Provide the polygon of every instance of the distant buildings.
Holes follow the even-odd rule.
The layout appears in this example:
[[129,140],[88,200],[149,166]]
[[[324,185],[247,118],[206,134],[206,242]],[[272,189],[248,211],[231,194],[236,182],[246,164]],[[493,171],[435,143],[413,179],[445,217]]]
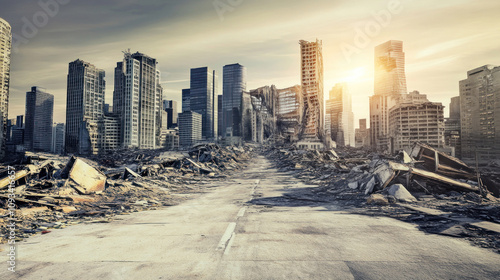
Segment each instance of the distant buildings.
[[102,119],[98,121],[98,140],[100,153],[104,153],[120,149],[121,147],[121,121],[119,117],[112,114],[107,114],[109,115],[104,115]]
[[397,105],[393,106],[389,111],[389,118],[390,126],[389,130],[390,148],[389,150],[393,153],[405,149],[411,148],[415,142],[423,142],[432,146],[438,149],[444,149],[444,133],[445,129],[444,122],[444,106],[440,103],[434,103],[427,100],[426,95],[422,95],[417,90],[407,95],[402,95]]
[[65,149],[67,153],[78,154],[96,154],[99,152],[98,141],[98,126],[97,122],[103,118],[105,86],[105,72],[91,64],[78,59],[76,61],[69,63],[67,82],[67,96]]
[[46,92],[45,89],[38,87],[32,87],[30,91],[26,93],[25,117],[26,117],[24,140],[25,149],[31,151],[35,151],[52,152],[52,131],[53,119],[54,97],[52,94]]
[[12,37],[12,33],[11,26],[4,19],[0,18],[0,159],[4,157],[5,153],[7,137],[8,104],[9,98],[10,72],[10,61],[11,55]]
[[222,105],[223,111],[222,118],[223,116],[222,127],[217,128],[222,130],[222,137],[242,137],[241,126],[241,115],[242,117],[241,109],[243,92],[246,91],[246,77],[247,75],[245,67],[239,64],[232,64],[223,66],[223,98]]
[[56,154],[63,154],[64,152],[65,131],[65,124],[63,123],[58,123],[53,126],[53,135],[52,152]]
[[331,139],[336,142],[340,146],[348,146],[355,147],[355,142],[354,115],[352,111],[352,98],[348,91],[347,84],[343,83],[337,84],[330,92],[329,98],[326,102],[326,113],[330,115],[330,123]]
[[158,144],[160,135],[162,100],[162,88],[160,84],[160,73],[157,60],[139,52],[132,54],[126,51],[123,62],[118,62],[115,71],[115,90],[113,94],[113,111],[119,118],[121,122],[121,147],[126,148],[155,149]]
[[309,42],[302,40],[300,41],[301,51],[301,84],[304,101],[305,119],[305,125],[300,138],[310,141],[319,141],[323,140],[324,134],[324,104],[323,81],[323,66],[322,41],[316,40],[316,42]]
[[467,79],[460,81],[460,103],[461,147],[462,158],[467,159],[475,159],[476,153],[481,160],[500,159],[500,66],[486,65],[467,72]]
[[[217,130],[215,126],[217,124],[216,117],[215,97],[218,91],[218,77],[216,72],[206,67],[199,68],[195,68],[191,69],[190,74],[189,106],[189,110],[202,115],[202,136],[204,140],[209,140],[214,139],[217,134]],[[183,93],[183,101],[184,99],[184,91]],[[186,109],[187,111],[187,104]]]
[[217,127],[218,127],[217,131],[217,135],[219,139],[222,138],[223,134],[223,120],[224,122],[223,115],[223,95],[218,95],[217,98],[217,116],[218,114],[217,123]]
[[190,102],[190,89],[183,89],[182,92],[182,112],[191,111]]
[[367,120],[365,119],[360,119],[359,122],[359,129],[355,129],[355,147],[358,148],[367,148],[371,147],[371,143],[370,130],[367,126]]
[[171,129],[177,126],[178,118],[178,111],[177,102],[172,100],[163,100],[163,109],[167,114],[167,116],[168,120],[166,125],[167,125],[166,129]]
[[183,147],[189,147],[196,144],[202,140],[202,115],[198,113],[191,111],[187,111],[179,114],[178,120],[179,122],[179,145]]
[[301,126],[303,122],[304,100],[302,93],[301,85],[297,85],[292,87],[277,90],[278,97],[277,122],[277,127],[279,132],[283,135],[287,137],[291,140],[298,140],[298,135],[300,131]]
[[23,152],[25,151],[24,146],[24,117],[25,116],[21,115],[16,117],[16,119],[12,119],[7,122],[10,123],[10,134],[8,135],[7,146],[7,151],[16,152]]
[[462,158],[461,151],[461,137],[460,104],[460,96],[451,98],[450,109],[450,113],[449,118],[445,120],[445,145],[454,149],[455,157]]
[[390,149],[389,136],[389,110],[398,103],[399,95],[407,93],[405,66],[405,54],[403,51],[403,42],[392,40],[375,47],[375,72],[374,95],[370,97],[370,115],[371,141],[373,148],[384,151]]

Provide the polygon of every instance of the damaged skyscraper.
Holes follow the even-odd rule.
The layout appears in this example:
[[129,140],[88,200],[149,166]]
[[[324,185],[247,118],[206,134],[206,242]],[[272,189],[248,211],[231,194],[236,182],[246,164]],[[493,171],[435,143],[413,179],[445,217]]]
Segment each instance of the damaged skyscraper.
[[352,111],[352,98],[348,91],[347,84],[341,83],[336,85],[330,92],[329,98],[326,102],[326,112],[330,117],[330,128],[332,140],[336,142],[338,146],[348,146],[355,147],[354,115]]
[[123,61],[117,63],[115,70],[115,90],[113,96],[113,111],[120,118],[121,124],[121,146],[124,148],[155,149],[159,143],[160,137],[161,116],[162,110],[162,88],[160,84],[160,73],[157,60],[139,52],[132,54],[129,52],[125,52]]
[[467,72],[467,79],[460,81],[460,95],[461,141],[462,158],[467,159],[474,159],[477,151],[478,156],[481,160],[500,159],[500,66],[486,65]]
[[389,140],[389,111],[398,101],[399,95],[407,92],[406,76],[405,71],[405,54],[403,51],[403,42],[392,40],[375,47],[375,72],[374,95],[370,97],[370,114],[371,142],[374,149],[381,150],[388,150],[390,145]]
[[277,124],[277,117],[276,115],[278,103],[278,92],[275,86],[266,86],[255,89],[248,92],[243,92],[242,113],[243,140],[261,143],[266,139],[274,135],[277,131],[276,122]]
[[98,122],[103,116],[105,88],[105,71],[79,59],[70,63],[67,80],[67,98],[66,121],[66,133],[65,148],[67,153],[80,154],[96,154],[99,152],[98,137]]
[[324,140],[324,116],[325,112],[324,107],[323,68],[322,41],[316,40],[316,42],[309,42],[302,40],[300,41],[301,51],[301,85],[303,94],[305,115],[303,121],[303,126],[300,135],[301,141],[316,142],[320,142]]
[[445,130],[444,121],[444,106],[440,103],[430,102],[425,95],[421,94],[417,91],[414,91],[409,94],[402,94],[398,100],[396,105],[389,110],[389,147],[389,151],[393,153],[405,149],[410,150],[415,142],[422,142],[441,150],[444,148],[444,134]]
[[0,159],[5,156],[5,152],[7,137],[7,130],[9,95],[10,73],[10,61],[11,53],[12,37],[12,33],[11,26],[4,20],[0,17]]
[[302,94],[302,90],[300,85],[296,85],[285,89],[277,89],[278,99],[277,126],[277,128],[280,134],[287,137],[291,140],[298,140],[298,135],[302,122],[304,106],[304,99]]

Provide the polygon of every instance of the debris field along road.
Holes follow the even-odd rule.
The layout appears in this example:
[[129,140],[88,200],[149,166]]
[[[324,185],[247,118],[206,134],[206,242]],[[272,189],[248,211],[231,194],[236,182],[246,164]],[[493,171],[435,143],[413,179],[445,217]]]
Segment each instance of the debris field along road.
[[155,211],[142,212],[117,217],[110,223],[77,225],[60,230],[53,230],[49,235],[38,235],[18,244],[16,274],[7,270],[6,247],[0,257],[0,262],[5,267],[0,272],[0,279],[291,279],[497,279],[500,275],[500,255],[485,249],[471,246],[466,240],[427,234],[418,230],[416,226],[389,218],[351,214],[340,206],[329,203],[314,203],[288,198],[287,192],[310,187],[285,173],[279,173],[266,158],[256,156],[246,171],[223,182],[219,186],[178,205]]

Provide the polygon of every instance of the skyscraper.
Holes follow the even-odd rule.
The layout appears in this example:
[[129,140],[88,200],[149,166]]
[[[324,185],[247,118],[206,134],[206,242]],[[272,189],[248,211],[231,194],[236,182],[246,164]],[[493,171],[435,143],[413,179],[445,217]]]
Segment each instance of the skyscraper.
[[403,51],[403,42],[401,41],[391,40],[375,47],[375,78],[374,91],[375,95],[387,95],[407,93],[407,89],[405,69],[405,54]]
[[218,95],[217,98],[217,104],[218,120],[217,125],[218,129],[217,136],[222,138],[223,134],[223,95]]
[[177,102],[173,100],[163,100],[163,110],[167,113],[168,117],[167,127],[164,128],[169,129],[170,129],[177,125],[178,117],[178,111]]
[[157,60],[139,52],[132,54],[129,52],[125,52],[123,62],[118,62],[115,71],[115,90],[113,96],[113,112],[117,114],[121,121],[121,139],[122,147],[126,148],[155,149],[158,144],[160,135],[162,99],[162,88],[160,84],[160,73]]
[[445,130],[444,121],[444,106],[440,103],[430,102],[425,94],[421,94],[417,91],[414,91],[409,94],[403,94],[395,106],[389,110],[389,140],[389,151],[393,153],[404,149],[409,150],[415,142],[423,142],[438,149],[444,148],[444,134]]
[[301,51],[301,83],[304,101],[304,108],[306,113],[305,118],[305,127],[301,134],[303,139],[319,140],[323,140],[324,135],[324,109],[323,66],[322,45],[322,41],[316,40],[316,42],[309,42],[302,40],[300,41]]
[[218,78],[215,70],[213,71],[207,67],[197,68],[191,69],[190,84],[190,110],[202,115],[202,137],[206,140],[214,139],[216,132],[216,127],[215,119],[216,109],[214,100],[218,90],[217,86]]
[[241,126],[241,108],[243,92],[246,91],[246,68],[239,64],[231,64],[223,67],[223,99],[222,103],[223,111],[222,118],[223,116],[222,127],[218,128],[222,130],[222,136],[237,137],[242,137]]
[[302,93],[301,86],[298,85],[284,89],[278,89],[278,100],[277,125],[279,132],[283,135],[288,136],[297,141],[298,132],[302,123],[304,100]]
[[12,40],[12,35],[11,26],[4,19],[0,18],[0,158],[3,158],[5,155],[7,132],[8,106],[9,94],[10,72],[10,63]]
[[66,121],[66,133],[65,148],[67,153],[86,154],[98,154],[98,127],[97,123],[103,116],[105,89],[105,72],[91,64],[78,59],[76,61],[69,63],[69,67],[67,81],[67,98]]
[[389,149],[389,110],[398,103],[399,96],[407,92],[405,68],[405,54],[403,51],[403,42],[392,40],[375,47],[375,72],[374,95],[370,97],[370,114],[371,140],[373,148],[380,150],[385,150]]
[[185,111],[179,115],[179,145],[185,147],[189,147],[193,145],[202,140],[202,115],[192,111]]
[[63,123],[56,123],[58,124],[54,124],[53,129],[53,150],[52,148],[53,153],[58,154],[62,154],[64,151],[64,138],[65,130],[65,124]]
[[455,152],[454,156],[458,158],[462,158],[461,151],[461,138],[460,109],[460,96],[451,98],[449,118],[445,120],[445,146],[454,148]]
[[496,159],[500,158],[500,66],[486,65],[467,72],[467,79],[460,81],[460,93],[461,143],[462,157],[468,159],[474,159],[477,151],[478,156],[483,160]]
[[337,142],[337,145],[355,147],[355,142],[354,115],[352,111],[352,98],[348,91],[347,84],[343,83],[335,85],[333,89],[330,91],[329,100],[326,101],[326,110],[327,114],[330,114],[331,122],[331,134],[332,140]]
[[190,106],[190,89],[183,89],[182,92],[182,112],[191,111]]
[[32,151],[43,151],[48,152],[52,151],[52,143],[54,96],[51,94],[46,92],[45,89],[36,86],[31,88],[31,91],[26,93],[25,116],[26,116],[25,133],[24,141],[25,149]]

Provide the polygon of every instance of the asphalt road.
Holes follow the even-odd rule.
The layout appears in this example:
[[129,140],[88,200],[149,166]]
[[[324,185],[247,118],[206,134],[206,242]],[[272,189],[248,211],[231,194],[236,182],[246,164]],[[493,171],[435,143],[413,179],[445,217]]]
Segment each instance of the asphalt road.
[[[423,233],[413,225],[391,219],[350,214],[337,205],[291,202],[282,195],[290,191],[310,187],[297,182],[294,178],[271,168],[270,163],[262,157],[257,157],[247,171],[194,198],[179,205],[155,211],[136,213],[107,224],[83,224],[33,237],[18,245],[17,273],[8,272],[6,249],[0,255],[0,279],[323,279],[500,279],[500,256],[490,251],[472,246],[465,240]],[[248,201],[256,201],[268,205],[257,205]]]

